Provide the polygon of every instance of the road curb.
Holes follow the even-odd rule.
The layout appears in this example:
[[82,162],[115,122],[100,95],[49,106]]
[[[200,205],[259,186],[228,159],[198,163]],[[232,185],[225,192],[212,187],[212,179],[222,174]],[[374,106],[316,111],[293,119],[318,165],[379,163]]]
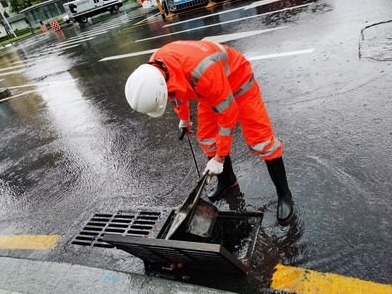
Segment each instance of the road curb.
[[204,293],[208,294],[223,293],[234,293],[195,285],[169,280],[146,276],[141,274],[133,274],[84,266],[73,264],[30,260],[5,257],[0,257],[0,292],[4,291],[8,291],[24,293],[38,293],[42,294],[51,293],[88,293],[101,294],[114,293],[118,294],[125,293],[187,293]]

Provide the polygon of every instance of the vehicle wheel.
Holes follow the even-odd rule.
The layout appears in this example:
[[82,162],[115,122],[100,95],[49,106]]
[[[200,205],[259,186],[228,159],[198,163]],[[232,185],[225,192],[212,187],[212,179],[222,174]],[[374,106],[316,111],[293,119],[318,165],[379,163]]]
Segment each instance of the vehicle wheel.
[[111,8],[110,13],[111,14],[117,14],[119,10],[119,9],[118,5],[115,5]]
[[85,23],[87,23],[88,19],[86,16],[82,16],[80,19],[80,22]]

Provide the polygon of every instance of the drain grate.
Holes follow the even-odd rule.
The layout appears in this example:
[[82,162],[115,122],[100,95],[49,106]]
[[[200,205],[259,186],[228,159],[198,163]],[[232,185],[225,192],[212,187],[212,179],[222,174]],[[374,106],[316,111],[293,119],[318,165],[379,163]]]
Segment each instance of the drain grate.
[[161,210],[159,211],[139,209],[134,211],[120,211],[114,214],[106,213],[95,213],[85,225],[82,230],[74,239],[70,244],[77,245],[95,247],[113,248],[114,246],[103,241],[102,237],[106,234],[125,236],[149,238],[156,238],[170,214],[171,210]]

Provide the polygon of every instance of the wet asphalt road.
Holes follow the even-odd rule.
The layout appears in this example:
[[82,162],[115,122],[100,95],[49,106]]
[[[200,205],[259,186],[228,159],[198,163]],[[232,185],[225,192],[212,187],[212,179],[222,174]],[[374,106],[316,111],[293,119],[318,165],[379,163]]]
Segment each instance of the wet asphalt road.
[[[268,267],[280,262],[387,284],[392,284],[391,192],[392,164],[391,148],[392,136],[392,66],[391,17],[392,5],[389,0],[366,1],[345,0],[341,1],[283,1],[245,10],[234,8],[249,6],[253,1],[242,1],[182,15],[166,22],[157,16],[138,23],[154,13],[143,15],[140,10],[126,11],[117,16],[104,17],[81,29],[76,26],[66,27],[61,35],[38,36],[0,53],[0,82],[12,91],[12,99],[0,102],[0,234],[60,234],[62,243],[52,251],[1,250],[0,255],[84,264],[143,273],[143,262],[122,252],[103,249],[88,249],[72,245],[70,241],[94,212],[114,212],[140,206],[178,206],[196,183],[197,175],[187,142],[178,142],[177,119],[171,110],[159,119],[154,119],[132,112],[125,100],[123,90],[128,75],[139,65],[148,60],[149,54],[105,61],[102,58],[157,48],[168,42],[181,39],[194,39],[273,28],[278,30],[224,42],[243,52],[248,57],[265,56],[252,61],[256,77],[259,81],[277,134],[285,143],[285,160],[289,180],[299,215],[289,229],[276,226],[275,215],[276,195],[263,162],[250,155],[237,129],[232,156],[242,195],[218,202],[219,209],[258,210],[267,212],[262,223],[271,248],[268,257],[259,258]],[[304,4],[310,4],[303,7],[229,23],[224,22]],[[230,9],[234,11],[171,26],[165,25]],[[207,162],[197,148],[197,158],[200,168]],[[268,286],[268,276],[260,279],[263,287]],[[202,26],[210,27],[189,31],[184,30]],[[287,56],[273,56],[285,52]]]

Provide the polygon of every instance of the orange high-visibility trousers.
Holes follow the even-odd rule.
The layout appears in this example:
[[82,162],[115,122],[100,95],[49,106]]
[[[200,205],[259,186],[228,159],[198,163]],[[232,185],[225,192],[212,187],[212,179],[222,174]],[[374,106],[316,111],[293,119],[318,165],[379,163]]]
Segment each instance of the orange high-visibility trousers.
[[[238,71],[241,75],[246,74],[249,80],[253,80],[252,85],[241,95],[237,96],[234,94],[239,113],[238,121],[241,127],[244,139],[246,143],[249,147],[252,153],[259,155],[264,160],[270,160],[282,156],[283,152],[283,146],[279,139],[275,137],[267,110],[264,104],[260,88],[258,84],[253,78],[252,72],[250,67],[243,70]],[[201,148],[208,157],[214,156],[216,152],[216,139],[218,131],[218,114],[212,110],[208,104],[199,101],[197,115],[198,119],[197,138]],[[237,80],[231,76],[230,79]],[[236,91],[231,92],[236,93]]]

